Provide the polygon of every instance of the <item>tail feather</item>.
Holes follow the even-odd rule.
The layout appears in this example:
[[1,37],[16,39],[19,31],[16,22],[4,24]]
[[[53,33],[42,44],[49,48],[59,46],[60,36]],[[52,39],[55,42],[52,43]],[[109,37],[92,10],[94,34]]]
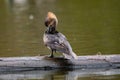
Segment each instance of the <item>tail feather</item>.
[[78,59],[77,55],[73,52],[69,53],[71,54],[67,54],[63,53],[64,57],[68,59]]

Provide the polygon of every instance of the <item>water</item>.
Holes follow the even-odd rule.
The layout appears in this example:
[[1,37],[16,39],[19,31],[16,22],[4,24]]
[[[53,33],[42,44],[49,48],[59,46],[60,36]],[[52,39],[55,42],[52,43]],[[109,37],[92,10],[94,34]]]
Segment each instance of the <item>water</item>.
[[[50,53],[50,51],[44,46],[42,38],[45,29],[44,22],[45,17],[48,11],[50,11],[54,12],[57,16],[59,20],[58,31],[62,32],[67,37],[73,48],[74,52],[78,55],[87,55],[98,54],[96,53],[100,52],[103,54],[119,54],[120,52],[120,9],[119,11],[120,5],[120,1],[118,0],[91,0],[93,1],[85,0],[74,0],[76,1],[70,0],[0,0],[0,51],[0,55],[1,57],[6,56],[6,57],[11,56],[27,56],[46,55]],[[81,79],[86,80],[90,78],[91,80],[98,79],[102,79],[106,80],[107,79],[111,79],[115,80],[120,79],[119,75],[115,73],[112,74],[108,76],[109,75],[102,75],[105,77],[101,77],[101,74],[93,74],[89,73],[90,76],[87,76],[83,77],[85,75],[81,75],[79,76],[83,76],[78,79]],[[60,70],[54,74],[54,72],[52,72],[55,77],[55,80],[61,79],[70,73],[67,71],[59,74]],[[17,75],[17,73],[14,74]]]
[[44,71],[40,70],[39,72],[39,70],[35,71],[31,71],[15,72],[9,72],[0,74],[0,79],[5,80],[119,80],[120,78],[119,79],[120,70],[118,69],[113,69],[109,70],[103,69],[96,69],[98,70],[94,69],[90,69],[88,70],[71,70],[67,71],[57,70],[52,70]]

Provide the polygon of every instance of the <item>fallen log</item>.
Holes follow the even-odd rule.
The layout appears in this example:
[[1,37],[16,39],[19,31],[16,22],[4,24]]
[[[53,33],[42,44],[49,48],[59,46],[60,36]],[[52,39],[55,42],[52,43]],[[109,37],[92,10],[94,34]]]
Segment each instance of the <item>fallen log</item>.
[[0,58],[0,71],[12,71],[27,70],[34,70],[39,69],[39,70],[43,69],[41,70],[54,69],[87,69],[91,68],[92,69],[107,68],[120,68],[120,55],[92,55],[90,56],[78,56],[78,59],[77,60],[73,59],[66,59],[62,57],[48,58],[50,57],[45,56],[41,56],[25,57],[4,57]]

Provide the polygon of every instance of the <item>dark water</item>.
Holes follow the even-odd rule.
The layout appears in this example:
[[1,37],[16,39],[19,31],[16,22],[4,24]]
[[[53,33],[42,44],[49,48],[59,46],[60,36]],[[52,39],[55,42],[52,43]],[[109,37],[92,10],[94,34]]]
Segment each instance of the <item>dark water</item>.
[[[74,51],[78,55],[86,55],[97,54],[99,51],[103,54],[119,54],[120,52],[120,1],[118,0],[0,0],[0,55],[1,57],[6,56],[35,56],[39,54],[43,55],[48,54],[50,53],[48,49],[44,46],[42,38],[45,29],[44,22],[45,17],[48,11],[50,11],[54,12],[57,16],[59,20],[58,31],[63,32],[61,33],[65,34],[72,46]],[[103,71],[103,73],[99,74],[94,74],[88,73],[88,76],[80,75],[80,80],[86,80],[91,79],[89,80],[102,79],[119,80],[120,78],[118,74],[116,75],[115,70],[113,74],[108,75],[104,74],[107,73]],[[59,72],[54,74],[54,72],[52,72],[54,77],[54,80],[64,80],[62,79],[70,80],[70,79],[64,78],[67,74],[68,76],[70,72],[64,72],[59,74],[60,70]],[[37,76],[42,74],[40,74],[36,75],[35,75],[34,79],[37,79]],[[18,74],[17,73],[14,75],[22,75],[26,73]],[[80,72],[78,72],[74,71],[72,72],[76,74]],[[72,80],[76,80],[76,77],[75,79],[71,79]],[[36,71],[35,74],[37,74],[38,73]],[[11,75],[9,76],[13,75],[15,74],[9,74]],[[31,72],[30,75],[32,75]]]
[[86,70],[82,69],[84,70],[74,70],[68,71],[56,70],[40,71],[39,70],[35,71],[31,71],[15,72],[9,72],[0,74],[0,79],[3,80],[118,80],[120,79],[119,75],[120,73],[120,69],[110,69],[112,70],[99,69],[95,70],[97,69],[92,69]]

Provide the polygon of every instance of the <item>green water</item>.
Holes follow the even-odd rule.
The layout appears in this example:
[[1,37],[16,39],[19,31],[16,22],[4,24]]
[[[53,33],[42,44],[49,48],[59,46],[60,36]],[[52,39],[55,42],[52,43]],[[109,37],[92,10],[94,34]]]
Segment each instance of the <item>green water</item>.
[[[100,52],[103,54],[119,54],[120,52],[120,1],[118,0],[0,0],[0,55],[1,57],[8,56],[35,56],[40,54],[41,55],[47,55],[51,52],[44,46],[42,37],[45,29],[44,22],[45,17],[48,11],[52,11],[53,12],[57,15],[59,22],[58,27],[57,29],[65,35],[70,43],[74,51],[77,55],[94,55]],[[87,80],[90,76],[84,79],[82,80]],[[61,77],[57,77],[56,80],[58,80],[57,78],[63,79]],[[116,76],[112,76],[115,77],[116,79]]]

